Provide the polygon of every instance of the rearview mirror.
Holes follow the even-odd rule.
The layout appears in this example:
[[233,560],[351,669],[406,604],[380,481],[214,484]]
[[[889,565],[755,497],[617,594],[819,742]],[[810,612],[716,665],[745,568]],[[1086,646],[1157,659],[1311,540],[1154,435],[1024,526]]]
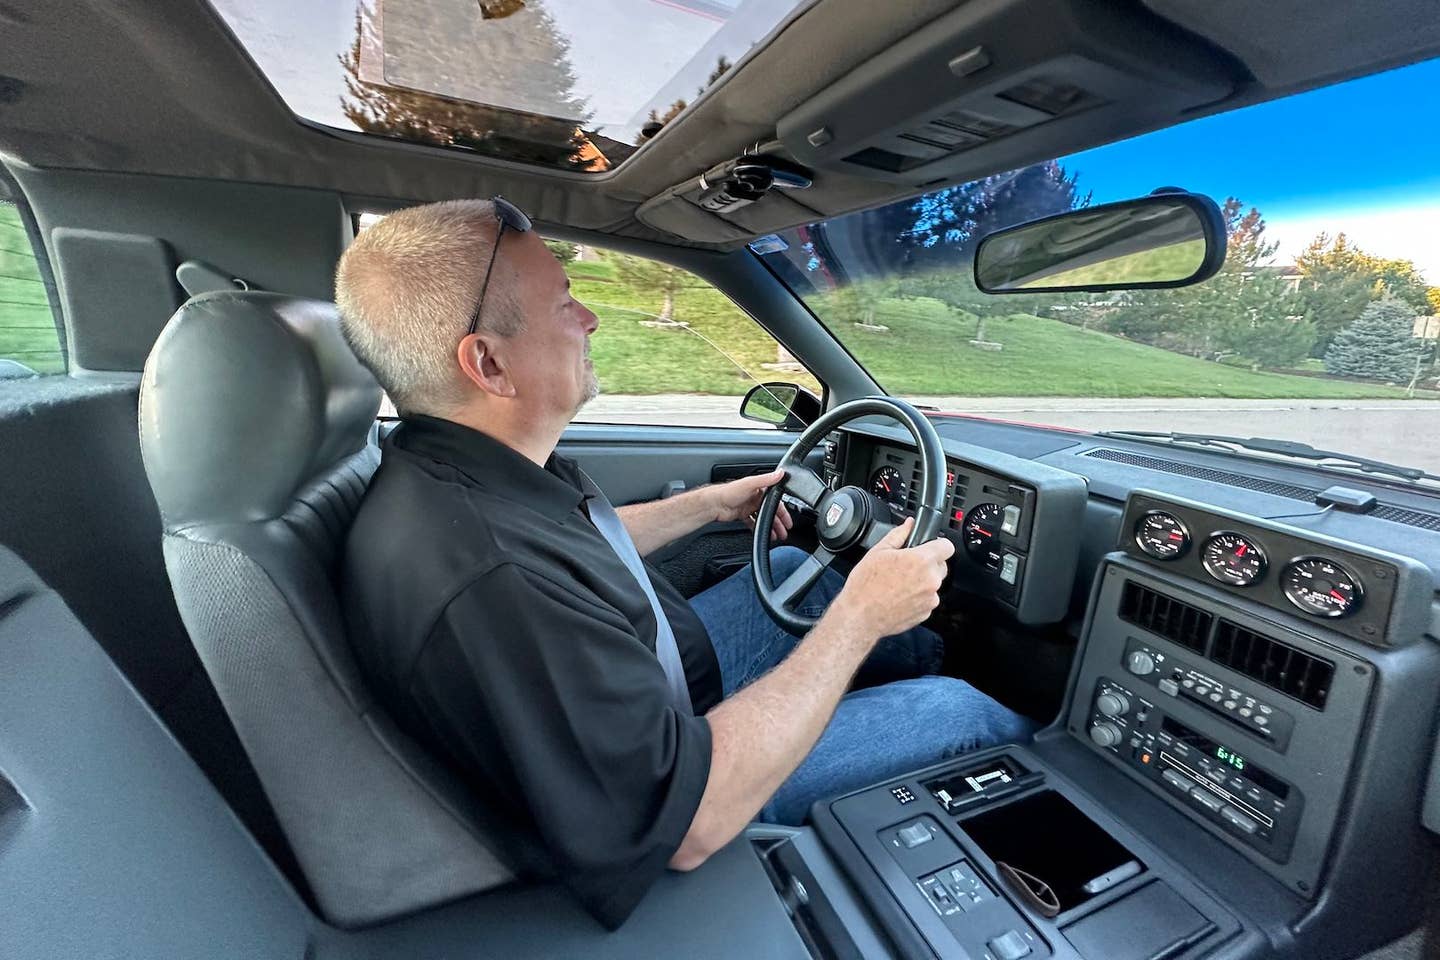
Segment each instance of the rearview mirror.
[[819,416],[821,409],[820,400],[811,393],[796,384],[775,382],[760,384],[750,390],[743,399],[740,412],[742,418],[769,424],[783,430],[798,430],[807,426]]
[[1224,261],[1226,246],[1224,222],[1217,205],[1206,196],[1181,192],[1166,192],[1126,201],[1086,208],[1012,227],[987,236],[978,245],[974,265],[976,287],[989,294],[1111,290],[1176,287],[1201,282],[1216,273]]

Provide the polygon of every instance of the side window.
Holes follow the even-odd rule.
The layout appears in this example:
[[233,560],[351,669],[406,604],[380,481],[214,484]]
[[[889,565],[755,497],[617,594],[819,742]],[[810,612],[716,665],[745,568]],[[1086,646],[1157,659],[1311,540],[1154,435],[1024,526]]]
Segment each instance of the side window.
[[13,202],[0,200],[0,381],[65,372],[66,366],[58,330],[44,283],[19,210]]
[[738,416],[742,397],[759,382],[794,382],[821,396],[819,382],[767,332],[714,286],[685,270],[661,262],[586,245],[546,241],[567,268],[573,295],[597,315],[600,325],[591,339],[591,353],[601,394],[579,411],[575,422],[692,426],[756,427]]

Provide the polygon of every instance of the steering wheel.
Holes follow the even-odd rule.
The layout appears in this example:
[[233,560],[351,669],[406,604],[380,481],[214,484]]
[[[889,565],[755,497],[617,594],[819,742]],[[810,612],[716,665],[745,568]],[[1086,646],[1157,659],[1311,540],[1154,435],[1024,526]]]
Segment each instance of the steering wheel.
[[[916,444],[920,460],[920,485],[914,526],[905,545],[909,548],[932,540],[942,526],[946,494],[946,464],[940,440],[932,423],[910,404],[893,398],[877,396],[854,400],[837,406],[810,425],[786,452],[778,465],[786,475],[767,491],[757,512],[752,549],[752,573],[758,597],[766,613],[780,626],[798,636],[813,628],[817,620],[792,610],[840,553],[853,547],[872,548],[897,525],[890,522],[889,506],[864,488],[848,485],[832,492],[818,475],[803,464],[806,457],[823,438],[838,427],[863,416],[882,415],[906,427]],[[774,585],[770,562],[771,528],[782,494],[792,496],[818,512],[817,530],[820,544],[782,584]]]

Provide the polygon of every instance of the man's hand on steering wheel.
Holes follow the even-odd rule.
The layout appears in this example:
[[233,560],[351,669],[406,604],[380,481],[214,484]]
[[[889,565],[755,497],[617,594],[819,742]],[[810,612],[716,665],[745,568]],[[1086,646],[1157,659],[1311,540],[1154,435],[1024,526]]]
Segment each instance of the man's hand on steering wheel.
[[[785,476],[784,471],[778,469],[768,473],[737,479],[712,487],[717,521],[731,521],[742,520],[753,530],[760,505],[766,491]],[[776,541],[785,541],[794,522],[783,502],[778,505],[771,527],[771,538]]]
[[[901,400],[880,395],[850,401],[829,410],[804,430],[781,459],[777,472],[755,479],[762,490],[752,542],[752,576],[761,606],[778,625],[800,637],[816,625],[817,618],[797,611],[795,607],[840,554],[856,549],[871,550],[894,542],[886,538],[901,525],[905,547],[917,547],[932,540],[940,530],[949,493],[943,447],[933,424],[919,410]],[[854,419],[883,416],[905,428],[916,444],[918,481],[911,524],[896,525],[890,507],[864,488],[850,484],[834,490],[806,464],[806,458],[823,437]],[[790,496],[816,511],[818,546],[780,583],[774,583],[769,558],[773,529],[783,507],[781,496]],[[931,559],[943,562],[952,550],[942,545],[916,555],[922,564]]]

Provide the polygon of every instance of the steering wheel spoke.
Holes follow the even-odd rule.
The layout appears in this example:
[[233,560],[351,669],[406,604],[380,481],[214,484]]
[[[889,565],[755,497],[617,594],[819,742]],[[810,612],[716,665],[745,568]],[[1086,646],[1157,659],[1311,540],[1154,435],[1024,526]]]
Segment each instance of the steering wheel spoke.
[[789,609],[805,595],[834,560],[835,554],[820,545],[780,584],[775,588],[774,595],[775,599],[782,607]]
[[783,468],[786,474],[783,486],[785,494],[793,497],[812,509],[816,509],[820,501],[830,491],[824,481],[810,469],[802,465],[794,464],[786,464]]
[[867,550],[872,549],[886,536],[899,525],[877,520],[872,523],[869,529],[860,541],[860,546]]

